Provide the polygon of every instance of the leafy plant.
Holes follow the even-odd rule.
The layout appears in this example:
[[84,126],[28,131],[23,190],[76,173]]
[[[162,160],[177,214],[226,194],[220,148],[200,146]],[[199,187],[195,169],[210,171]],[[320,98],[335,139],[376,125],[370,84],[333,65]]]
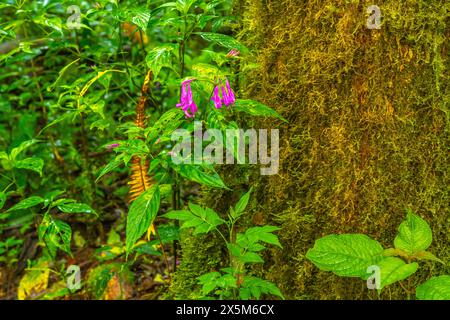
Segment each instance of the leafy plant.
[[[273,226],[253,227],[246,230],[242,233],[236,231],[235,225],[243,215],[248,203],[252,190],[251,189],[243,195],[235,206],[230,208],[227,221],[223,219],[215,211],[209,208],[204,208],[189,202],[189,210],[182,210],[167,212],[163,217],[181,221],[181,229],[189,228],[193,229],[192,235],[205,234],[214,232],[222,238],[224,244],[228,250],[230,266],[199,276],[198,281],[202,286],[201,292],[204,298],[213,296],[222,299],[239,298],[245,300],[253,298],[259,299],[264,294],[272,295],[283,298],[282,294],[275,284],[248,274],[248,265],[255,263],[263,263],[264,261],[260,253],[266,249],[266,244],[270,244],[281,248],[278,238],[273,232],[280,229]],[[227,232],[223,233],[220,229],[225,226]]]
[[[432,243],[432,231],[426,221],[408,209],[406,219],[400,224],[397,235],[394,240],[394,248],[383,249],[380,243],[363,234],[353,234],[329,235],[316,240],[314,247],[308,250],[306,257],[321,270],[330,271],[340,276],[347,277],[358,277],[366,281],[374,270],[374,267],[379,270],[379,276],[377,288],[380,292],[384,287],[403,280],[414,274],[419,268],[418,261],[429,260],[444,263],[430,252],[426,251]],[[417,292],[417,299],[450,299],[449,291],[447,290],[448,276],[434,277],[418,287]]]

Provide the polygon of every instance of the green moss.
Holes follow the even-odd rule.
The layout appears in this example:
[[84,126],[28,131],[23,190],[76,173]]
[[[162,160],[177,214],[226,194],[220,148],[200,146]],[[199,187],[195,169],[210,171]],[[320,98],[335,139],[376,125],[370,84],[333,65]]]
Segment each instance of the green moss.
[[[248,46],[256,49],[257,69],[246,69],[240,80],[241,96],[259,100],[273,107],[290,121],[286,126],[275,120],[260,122],[259,128],[280,128],[280,170],[277,176],[261,177],[257,170],[250,169],[247,175],[252,178],[244,182],[255,186],[255,200],[249,214],[249,219],[243,224],[268,223],[281,225],[280,236],[284,249],[271,251],[266,258],[267,263],[255,270],[279,286],[288,299],[367,299],[375,297],[366,289],[363,281],[348,278],[342,279],[330,273],[320,271],[305,259],[306,251],[312,247],[315,239],[330,233],[365,233],[378,240],[386,247],[391,247],[399,224],[405,216],[404,208],[408,207],[427,220],[432,227],[434,238],[430,251],[445,261],[450,261],[450,213],[449,202],[450,168],[448,150],[450,143],[448,57],[449,30],[447,26],[450,2],[436,0],[378,1],[377,5],[381,8],[383,25],[379,31],[366,29],[366,9],[374,1],[344,0],[323,1],[247,0],[240,3],[243,19],[241,35]],[[434,274],[450,273],[449,268],[432,263],[421,263],[421,268],[403,287],[412,288]],[[204,201],[226,210],[233,202],[229,193],[210,191]],[[403,299],[409,296],[398,283],[384,289],[381,297],[387,299]],[[232,177],[239,169],[225,168],[226,177]],[[240,184],[236,182],[237,190],[232,194],[239,194]]]

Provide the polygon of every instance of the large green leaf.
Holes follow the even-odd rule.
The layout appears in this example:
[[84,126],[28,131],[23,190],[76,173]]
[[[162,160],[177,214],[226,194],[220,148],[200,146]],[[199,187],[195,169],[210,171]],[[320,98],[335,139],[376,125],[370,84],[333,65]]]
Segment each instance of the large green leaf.
[[25,169],[34,171],[38,173],[42,176],[42,170],[44,165],[44,161],[40,158],[34,157],[30,157],[32,158],[27,158],[23,160],[18,161],[14,163],[14,167],[21,169]]
[[450,275],[444,275],[442,276],[434,277],[430,279],[416,288],[416,295],[417,299],[422,300],[450,300]]
[[29,208],[37,205],[44,202],[45,200],[42,198],[38,196],[32,196],[21,201],[12,207],[7,210],[8,212],[18,210]]
[[412,255],[418,252],[426,250],[430,245],[432,241],[432,232],[430,227],[427,222],[417,215],[413,214],[410,210],[407,214],[406,220],[401,223],[399,227],[399,232],[394,240],[394,244],[395,248],[403,250],[410,255]]
[[130,207],[127,219],[126,232],[126,251],[129,252],[137,241],[148,229],[153,222],[159,209],[160,203],[160,193],[158,185],[154,185],[143,193],[134,201],[132,203]]
[[339,276],[358,277],[365,279],[367,275],[366,271],[369,266],[374,265],[382,256],[383,252],[383,248],[378,242],[363,234],[343,234],[341,235],[329,235],[317,240],[313,248],[307,251],[306,257],[320,269],[326,271],[331,271]]
[[219,215],[213,210],[209,208],[203,208],[199,206],[189,202],[189,207],[191,211],[185,210],[172,211],[162,216],[171,219],[176,219],[182,221],[180,229],[189,228],[194,228],[193,234],[197,234],[206,233],[220,225],[226,222],[218,216]]
[[416,262],[407,264],[401,259],[396,257],[386,257],[377,264],[380,269],[380,277],[381,283],[380,290],[386,286],[391,284],[405,279],[416,272],[418,268],[418,264]]
[[278,118],[286,122],[288,121],[271,108],[257,101],[251,100],[247,100],[237,99],[234,106],[235,111],[244,112],[253,116],[269,117],[273,117]]
[[[209,167],[197,165],[185,165],[182,164],[178,165],[173,165],[172,168],[185,178],[211,187],[229,189],[224,183],[221,178],[214,170],[212,167]],[[206,172],[208,169],[209,173]]]
[[204,39],[207,41],[216,43],[217,44],[230,50],[233,49],[237,49],[240,53],[244,54],[248,52],[248,48],[232,37],[227,35],[217,33],[203,32],[199,32],[198,34]]

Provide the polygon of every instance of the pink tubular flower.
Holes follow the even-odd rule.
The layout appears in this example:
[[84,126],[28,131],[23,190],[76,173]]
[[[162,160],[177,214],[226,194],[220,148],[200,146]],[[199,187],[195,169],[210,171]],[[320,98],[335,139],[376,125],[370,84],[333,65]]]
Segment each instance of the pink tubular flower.
[[194,79],[184,80],[181,86],[180,102],[176,106],[177,108],[181,107],[187,117],[194,117],[196,112],[198,111],[197,105],[195,103],[193,99],[193,96],[191,88],[190,83],[196,79]]
[[118,143],[115,143],[111,144],[106,147],[108,150],[109,151],[113,151],[111,150],[120,146],[120,144]]
[[219,85],[217,85],[214,89],[214,91],[211,99],[214,103],[214,104],[217,109],[221,108],[223,104],[228,107],[233,104],[235,103],[235,97],[234,93],[231,88],[229,81],[226,78],[226,84],[224,87],[223,83],[220,87],[222,96],[222,98],[220,97],[219,92]]
[[214,89],[213,95],[211,99],[214,103],[216,109],[220,109],[222,106],[222,101],[219,94],[219,86],[216,86]]
[[228,54],[225,56],[228,58],[235,57],[239,55],[241,53],[237,50],[235,49],[231,49],[233,50],[230,50]]
[[225,104],[228,106],[235,103],[235,96],[233,91],[232,90],[229,82],[227,78],[226,80],[226,86],[227,92],[228,104]]

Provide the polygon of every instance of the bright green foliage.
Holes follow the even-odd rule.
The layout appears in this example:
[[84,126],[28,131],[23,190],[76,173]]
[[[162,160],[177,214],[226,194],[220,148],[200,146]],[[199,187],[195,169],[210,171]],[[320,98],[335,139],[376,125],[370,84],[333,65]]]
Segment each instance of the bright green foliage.
[[403,250],[410,255],[426,250],[431,244],[432,240],[432,232],[430,227],[427,222],[420,217],[414,214],[409,210],[405,221],[400,224],[399,228],[399,232],[394,241],[395,248]]
[[416,295],[419,300],[450,300],[450,276],[445,275],[443,276],[433,277],[424,283],[420,285],[416,288]]
[[[230,208],[229,221],[224,221],[216,212],[209,208],[204,208],[189,202],[189,210],[172,211],[164,215],[165,218],[176,219],[182,222],[181,228],[194,228],[193,235],[214,231],[220,236],[228,250],[230,266],[217,271],[209,272],[198,277],[198,282],[201,286],[201,295],[203,299],[214,296],[223,299],[237,298],[245,300],[254,298],[259,299],[264,294],[276,296],[284,298],[277,286],[271,282],[248,274],[247,265],[255,263],[264,263],[263,258],[259,253],[267,248],[262,243],[278,246],[282,248],[278,238],[273,232],[281,229],[273,226],[253,227],[248,229],[243,233],[235,233],[235,224],[243,214],[249,201],[252,190],[251,189],[239,199],[234,208]],[[222,232],[220,227],[225,224],[228,228],[227,235]]]
[[132,203],[127,217],[126,238],[126,250],[129,252],[138,239],[143,235],[152,224],[158,212],[160,204],[160,191],[158,185],[155,185],[143,193]]
[[[395,249],[391,248],[384,250],[378,242],[365,235],[358,234],[329,235],[317,240],[313,248],[307,251],[306,257],[320,269],[326,271],[331,271],[339,276],[358,277],[365,280],[369,278],[369,273],[373,271],[372,267],[379,268],[379,276],[377,288],[380,290],[387,286],[410,277],[418,270],[419,264],[410,260],[430,260],[444,263],[430,252],[424,251],[431,245],[432,239],[431,231],[427,222],[408,209],[406,218],[399,227],[399,233],[395,239]],[[448,290],[442,290],[446,280],[445,276],[440,280],[430,280],[417,288],[417,295],[419,299],[426,299],[435,296],[441,299],[448,297]]]

